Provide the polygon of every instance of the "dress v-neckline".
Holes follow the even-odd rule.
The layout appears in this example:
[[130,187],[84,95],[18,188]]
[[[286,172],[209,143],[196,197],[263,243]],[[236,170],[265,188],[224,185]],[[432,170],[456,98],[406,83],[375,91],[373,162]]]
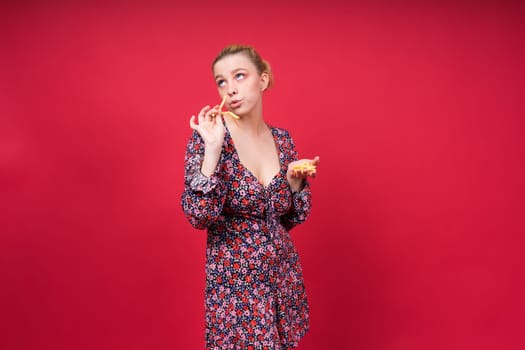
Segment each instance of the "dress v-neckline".
[[224,126],[229,139],[228,141],[231,145],[233,149],[234,154],[237,161],[247,174],[253,178],[263,189],[268,189],[281,173],[283,169],[283,165],[281,160],[283,159],[282,150],[275,131],[275,128],[267,124],[266,125],[271,132],[275,148],[277,152],[278,159],[279,165],[279,169],[266,185],[263,184],[248,167],[243,164],[238,153],[232,136],[226,124],[223,119]]

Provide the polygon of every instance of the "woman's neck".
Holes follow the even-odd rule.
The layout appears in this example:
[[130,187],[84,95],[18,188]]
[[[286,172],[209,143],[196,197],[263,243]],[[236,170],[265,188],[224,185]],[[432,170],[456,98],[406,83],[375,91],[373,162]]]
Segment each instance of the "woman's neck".
[[229,118],[227,125],[230,130],[234,128],[244,133],[254,135],[252,136],[257,136],[266,131],[267,127],[262,114],[262,110],[255,113],[252,113],[242,116],[238,119]]

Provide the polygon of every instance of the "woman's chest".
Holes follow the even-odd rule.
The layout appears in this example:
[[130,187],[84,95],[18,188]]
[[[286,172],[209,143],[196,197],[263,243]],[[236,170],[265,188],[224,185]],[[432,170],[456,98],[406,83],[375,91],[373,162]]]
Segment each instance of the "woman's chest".
[[275,176],[277,175],[281,168],[280,155],[279,157],[280,149],[276,145],[273,135],[269,132],[266,136],[256,140],[251,139],[246,136],[237,135],[236,139],[231,141],[233,145],[233,152],[232,156],[235,162],[239,162],[247,173],[248,171],[263,187],[268,186]]

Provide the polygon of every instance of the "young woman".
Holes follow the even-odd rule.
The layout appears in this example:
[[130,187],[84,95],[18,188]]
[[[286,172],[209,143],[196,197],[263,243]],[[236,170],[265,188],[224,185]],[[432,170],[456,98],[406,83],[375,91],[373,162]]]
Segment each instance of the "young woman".
[[212,67],[219,94],[229,112],[220,111],[218,106],[202,108],[197,118],[191,116],[190,125],[194,132],[188,143],[185,158],[185,187],[182,197],[182,207],[190,223],[197,229],[207,229],[206,272],[206,349],[293,349],[309,328],[309,313],[299,257],[289,234],[290,229],[306,220],[311,208],[311,194],[307,176],[315,176],[319,158],[298,160],[293,141],[288,131],[267,125],[263,117],[263,94],[272,84],[272,74],[269,64],[250,46],[233,45],[224,48],[213,62]]

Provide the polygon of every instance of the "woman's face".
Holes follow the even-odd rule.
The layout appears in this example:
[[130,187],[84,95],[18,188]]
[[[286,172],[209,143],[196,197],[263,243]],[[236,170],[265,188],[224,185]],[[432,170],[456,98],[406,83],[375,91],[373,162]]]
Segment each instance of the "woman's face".
[[221,99],[227,94],[226,103],[229,109],[238,115],[248,115],[259,108],[262,113],[262,94],[268,84],[268,75],[265,73],[259,74],[255,66],[249,57],[242,53],[230,55],[224,57],[215,63],[214,70],[215,79]]

